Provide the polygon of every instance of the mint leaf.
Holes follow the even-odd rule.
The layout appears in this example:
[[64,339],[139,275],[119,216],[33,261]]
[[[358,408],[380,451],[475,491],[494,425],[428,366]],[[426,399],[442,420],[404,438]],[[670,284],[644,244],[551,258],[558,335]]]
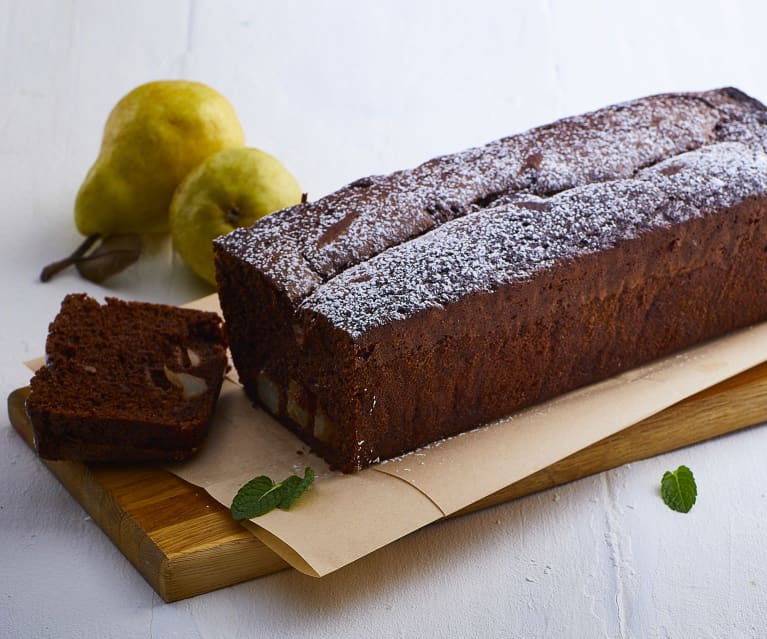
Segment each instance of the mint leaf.
[[232,516],[235,520],[248,519],[260,516],[276,508],[287,509],[307,490],[314,480],[315,475],[313,469],[309,467],[305,469],[304,478],[293,475],[278,483],[266,476],[259,476],[251,480],[241,487],[233,500],[231,507]]
[[661,496],[668,507],[678,512],[687,513],[696,502],[697,492],[697,488],[693,474],[688,467],[681,465],[674,471],[666,471],[663,476],[661,482]]
[[231,506],[232,516],[236,520],[246,519],[263,515],[276,507],[281,499],[276,489],[279,485],[274,483],[268,476],[260,476],[251,480],[241,487],[235,496]]
[[305,473],[303,478],[293,475],[287,478],[282,484],[282,497],[278,507],[282,509],[288,509],[308,488],[313,482],[315,477],[313,469],[309,467],[305,469]]

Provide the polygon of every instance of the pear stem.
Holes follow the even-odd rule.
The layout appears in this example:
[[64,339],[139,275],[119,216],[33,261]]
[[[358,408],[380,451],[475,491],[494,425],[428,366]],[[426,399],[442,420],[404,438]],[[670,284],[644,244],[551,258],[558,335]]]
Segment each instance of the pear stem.
[[40,275],[41,282],[47,282],[56,274],[79,261],[100,238],[101,234],[94,234],[87,237],[77,248],[72,254],[65,258],[52,263],[44,267]]

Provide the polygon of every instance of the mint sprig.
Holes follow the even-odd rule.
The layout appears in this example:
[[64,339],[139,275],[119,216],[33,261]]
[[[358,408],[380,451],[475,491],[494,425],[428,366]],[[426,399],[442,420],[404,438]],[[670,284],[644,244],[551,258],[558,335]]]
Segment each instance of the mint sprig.
[[661,496],[668,507],[675,511],[685,513],[689,512],[696,501],[697,493],[697,486],[692,472],[687,466],[681,465],[674,471],[666,471],[663,476],[661,482]]
[[267,476],[259,476],[251,480],[242,486],[234,497],[231,507],[232,517],[236,520],[248,519],[260,516],[276,508],[287,509],[305,492],[314,481],[315,473],[311,467],[306,467],[303,478],[293,475],[282,481],[277,483]]

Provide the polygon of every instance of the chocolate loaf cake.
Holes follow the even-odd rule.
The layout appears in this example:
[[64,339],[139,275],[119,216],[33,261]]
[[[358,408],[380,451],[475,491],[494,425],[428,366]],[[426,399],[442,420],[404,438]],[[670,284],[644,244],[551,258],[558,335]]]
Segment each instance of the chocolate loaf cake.
[[247,392],[341,470],[351,472],[677,350],[767,317],[767,295],[758,290],[765,267],[767,174],[765,107],[734,89],[654,96],[565,120],[387,176],[362,179],[321,200],[281,211],[248,229],[239,229],[215,242],[219,292],[237,370]]
[[148,303],[126,302],[111,298],[103,305],[83,294],[67,295],[51,327],[46,343],[46,364],[36,372],[32,380],[27,409],[33,428],[36,449],[42,458],[60,460],[97,461],[176,461],[192,455],[203,443],[223,379],[227,363],[225,338],[220,317],[213,313]]

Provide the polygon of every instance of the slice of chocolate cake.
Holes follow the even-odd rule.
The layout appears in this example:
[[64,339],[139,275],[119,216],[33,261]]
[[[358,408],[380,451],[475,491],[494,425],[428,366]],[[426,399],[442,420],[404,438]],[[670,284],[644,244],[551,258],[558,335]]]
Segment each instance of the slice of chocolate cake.
[[246,391],[338,467],[348,472],[502,416],[513,411],[767,316],[767,296],[759,291],[757,275],[764,271],[767,119],[765,107],[736,90],[728,89],[703,93],[654,96],[579,116],[388,176],[363,179],[319,201],[284,210],[247,229],[239,229],[215,243],[220,298],[232,344],[233,357]]
[[40,456],[47,459],[90,461],[173,461],[188,457],[200,447],[206,435],[227,365],[225,340],[220,316],[212,313],[157,304],[128,302],[108,297],[104,306],[82,293],[64,298],[59,314],[51,324],[46,344],[46,364],[33,376],[27,407],[34,433],[35,446]]

